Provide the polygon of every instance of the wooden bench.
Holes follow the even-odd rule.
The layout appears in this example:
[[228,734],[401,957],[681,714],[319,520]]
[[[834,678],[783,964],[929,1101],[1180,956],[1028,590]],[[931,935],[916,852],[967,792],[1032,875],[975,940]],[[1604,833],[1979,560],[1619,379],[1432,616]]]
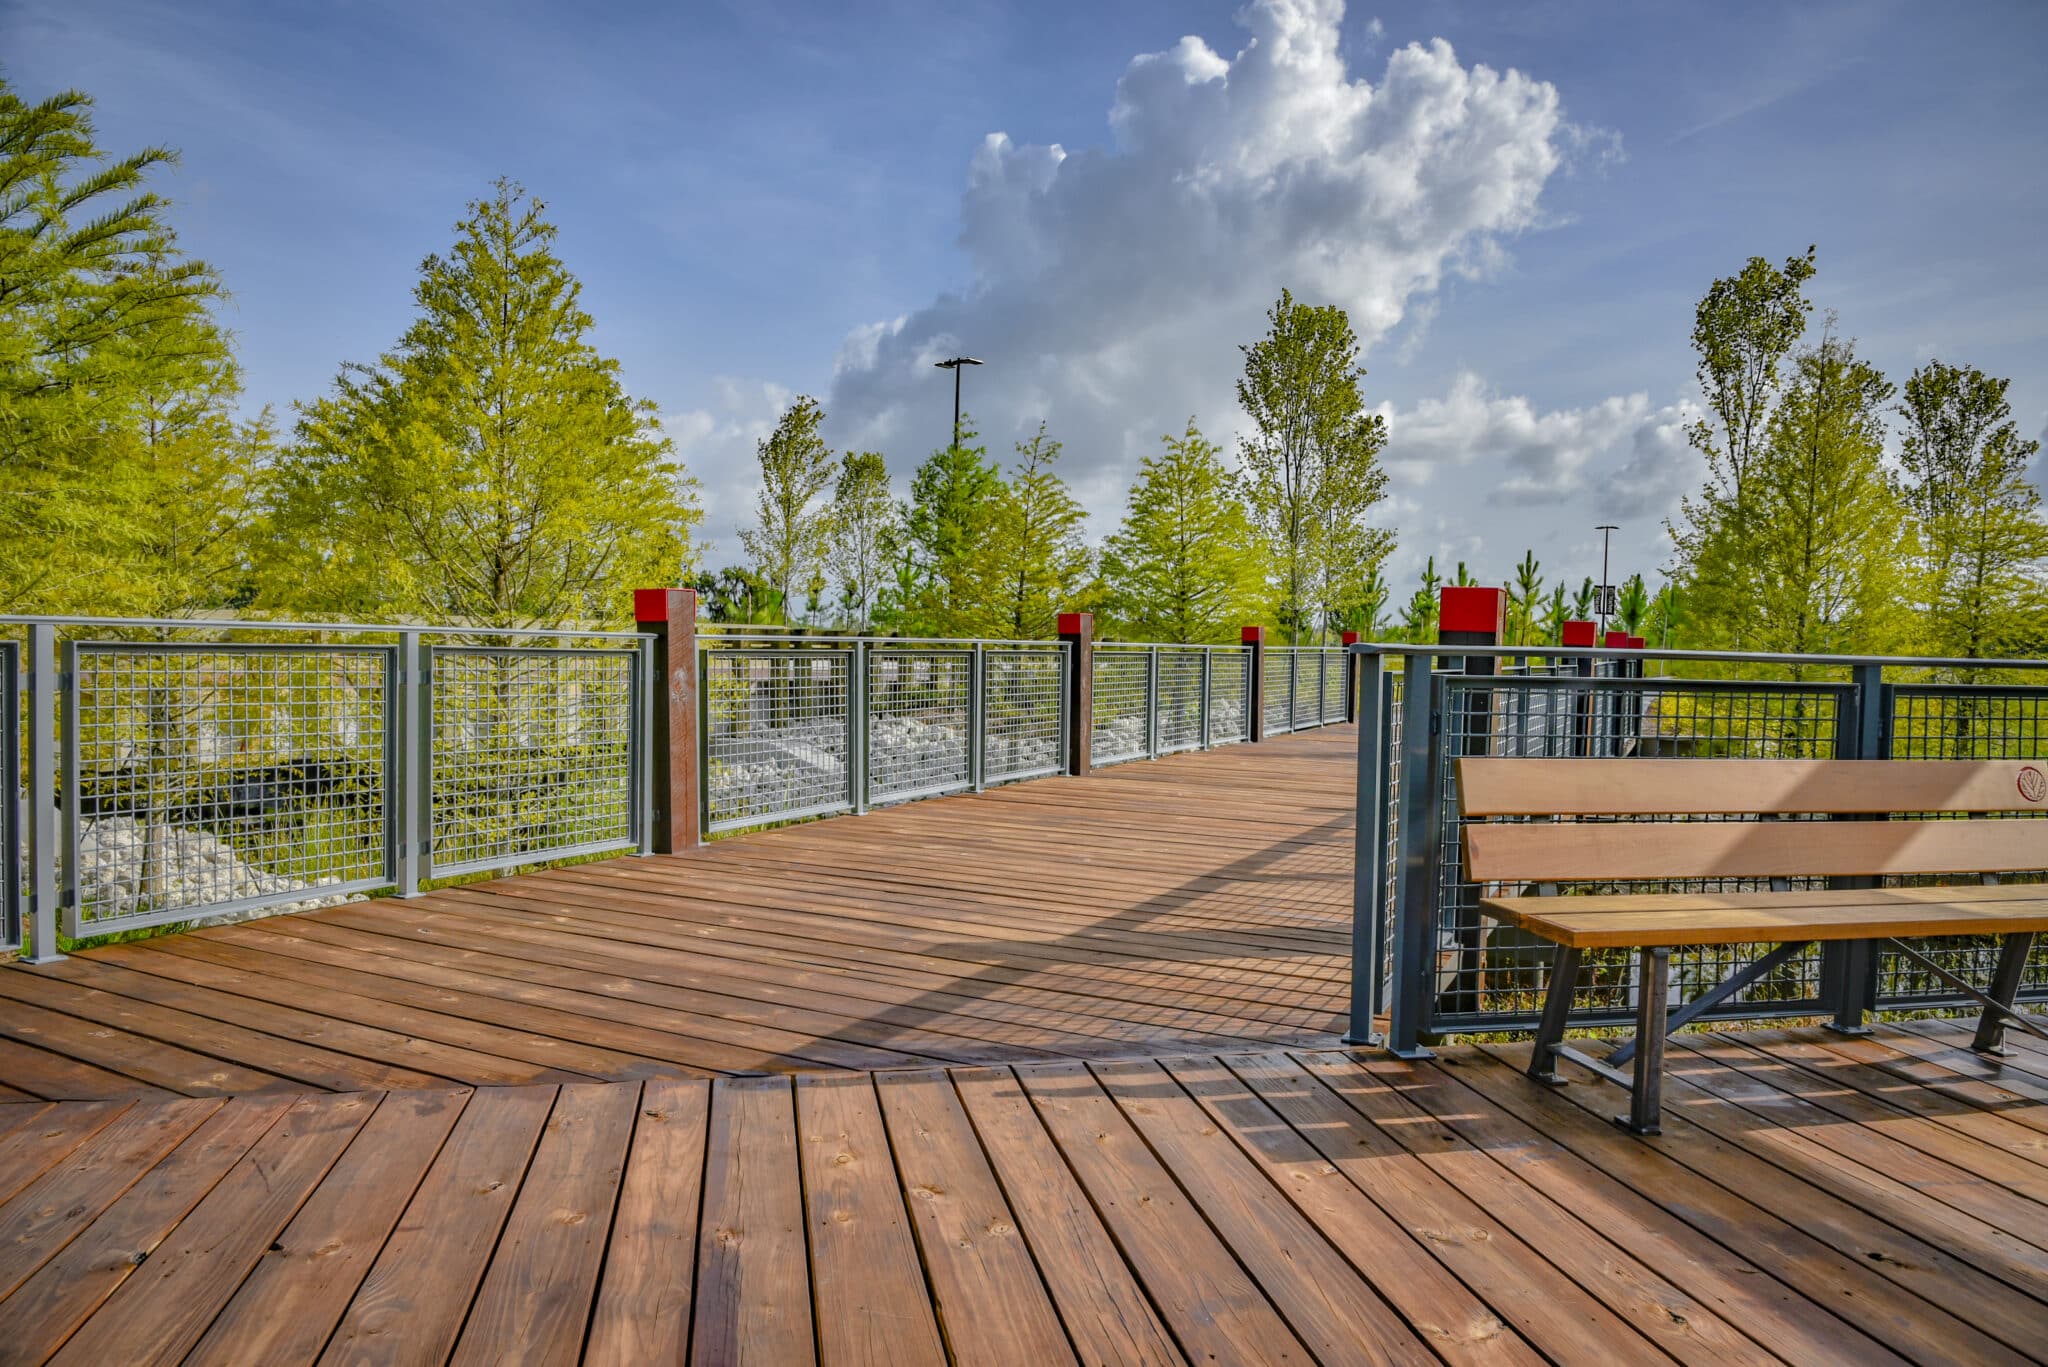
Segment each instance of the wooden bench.
[[[1617,1119],[1639,1134],[1658,1133],[1664,1037],[1821,941],[1878,940],[1985,1007],[1972,1047],[1997,1052],[2007,1022],[2048,1039],[2040,1018],[2013,1007],[2035,934],[2048,930],[2048,885],[1998,885],[1997,875],[2048,868],[2048,822],[2000,814],[2048,811],[2048,761],[1557,760],[1468,758],[1457,761],[1467,879],[1529,890],[1535,894],[1485,897],[1479,910],[1557,945],[1528,1073],[1559,1084],[1558,1059],[1568,1059],[1632,1091],[1630,1114]],[[1563,1043],[1583,955],[1590,950],[1624,948],[1640,951],[1636,1039],[1601,1061]],[[1777,947],[1674,1012],[1669,1007],[1669,958],[1674,947],[1770,943]],[[1989,991],[1970,984],[1904,941],[1920,936],[2003,936]],[[1770,892],[1557,895],[1561,884],[1677,881],[1738,880],[1768,883]],[[1977,879],[1974,884],[1878,888],[1888,875]],[[1790,880],[1825,877],[1832,886],[1790,891]],[[1777,818],[1761,820],[1687,820],[1731,816]],[[1619,1070],[1633,1056],[1633,1075]]]

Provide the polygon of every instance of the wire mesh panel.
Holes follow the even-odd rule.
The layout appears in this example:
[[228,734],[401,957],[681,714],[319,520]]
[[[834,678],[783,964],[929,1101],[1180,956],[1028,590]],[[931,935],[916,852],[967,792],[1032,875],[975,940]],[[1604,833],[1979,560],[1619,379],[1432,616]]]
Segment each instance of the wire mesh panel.
[[305,905],[388,881],[389,726],[394,654],[387,646],[69,642],[64,670],[71,681],[62,729],[67,882],[66,930],[74,937],[258,906]]
[[1250,680],[1251,653],[1238,647],[1211,651],[1210,712],[1208,722],[1208,744],[1212,746],[1241,742],[1249,739],[1249,716],[1246,705]]
[[1091,765],[1102,766],[1146,757],[1149,753],[1150,649],[1146,647],[1117,647],[1097,645],[1093,652],[1091,739]]
[[[1456,761],[1462,757],[1550,753],[1578,757],[1657,753],[1672,757],[1825,758],[1836,753],[1837,737],[1852,691],[1849,684],[1687,680],[1438,677],[1434,688],[1440,743],[1433,746],[1437,795],[1434,1000],[1431,1029],[1519,1030],[1534,1025],[1554,947],[1548,940],[1480,917],[1477,903],[1482,895],[1521,895],[1533,890],[1520,886],[1483,887],[1465,880],[1462,870],[1462,821],[1458,811]],[[1821,952],[1813,947],[1718,1008],[1714,1015],[1735,1016],[1822,1011]],[[1576,1024],[1627,1021],[1635,1010],[1634,950],[1587,951],[1575,1000]],[[1773,946],[1760,944],[1682,948],[1672,953],[1672,992],[1678,1001],[1697,996]],[[1573,886],[1566,891],[1745,891],[1765,888],[1760,881],[1720,879]],[[1553,745],[1532,748],[1515,719],[1534,715],[1555,719]],[[1646,747],[1629,721],[1650,716],[1659,718],[1657,749]],[[1536,708],[1522,694],[1549,695]],[[1793,880],[1793,886],[1821,886],[1825,880]]]
[[970,785],[969,705],[973,654],[966,650],[876,648],[869,653],[867,766],[869,801],[879,803],[960,790]]
[[[2048,686],[1998,685],[1900,685],[1888,688],[1890,755],[1895,759],[1998,760],[2048,760]],[[1891,950],[1878,955],[1877,1005],[1886,1009],[1917,1009],[1966,1004],[1966,1000],[1924,967]],[[1999,945],[1995,937],[1943,937],[1917,941],[1914,947],[1958,976],[1981,985],[1988,983]],[[2048,999],[2048,937],[2039,937],[2028,963],[2020,994],[2030,1000]],[[2004,814],[2011,819],[2048,822],[2048,812]],[[2002,875],[2004,881],[2041,881],[2048,873]],[[2048,827],[2044,827],[2042,849],[2048,857]]]
[[429,650],[429,871],[435,876],[535,862],[565,855],[621,848],[636,844],[637,653],[629,650],[436,646]]
[[1340,723],[1346,720],[1345,682],[1348,653],[1341,649],[1321,651],[1320,671],[1322,690],[1322,703],[1320,719],[1325,724]]
[[703,650],[701,671],[706,829],[713,832],[805,816],[853,809],[847,760],[852,729],[850,689],[851,649],[730,648],[719,646]]
[[1295,671],[1295,653],[1285,648],[1270,648],[1264,652],[1262,675],[1262,704],[1264,733],[1268,736],[1287,733],[1292,730],[1295,713],[1294,691]]
[[1158,671],[1158,745],[1161,754],[1197,749],[1203,745],[1203,662],[1206,652],[1200,648],[1157,647]]
[[1293,659],[1294,686],[1291,713],[1291,730],[1302,730],[1321,724],[1322,698],[1322,676],[1320,668],[1320,651],[1313,649],[1297,649],[1289,652]]
[[25,901],[23,854],[24,837],[21,738],[26,720],[21,701],[20,643],[0,640],[0,708],[7,720],[0,732],[0,771],[8,775],[4,790],[0,792],[0,890],[0,950],[20,949],[22,942],[22,914]]
[[1064,765],[1063,744],[1065,708],[1064,647],[1045,648],[988,648],[984,655],[984,781],[991,783],[1058,773]]

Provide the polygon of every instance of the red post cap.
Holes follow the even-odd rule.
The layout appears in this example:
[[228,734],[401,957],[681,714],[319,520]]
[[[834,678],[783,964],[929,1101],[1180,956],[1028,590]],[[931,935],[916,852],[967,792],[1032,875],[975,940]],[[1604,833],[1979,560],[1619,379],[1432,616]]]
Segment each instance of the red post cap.
[[1626,644],[1628,648],[1637,649],[1642,649],[1646,648],[1646,638],[1634,635],[1629,635],[1626,640]]
[[1608,630],[1601,644],[1608,648],[1628,648],[1633,642],[1633,638],[1623,631],[1619,630]]
[[633,597],[636,624],[666,624],[670,619],[671,595],[682,591],[668,588],[634,589]]
[[1092,634],[1093,614],[1088,612],[1061,612],[1057,618],[1057,634],[1061,636],[1086,636]]
[[1507,594],[1503,588],[1470,586],[1445,586],[1440,591],[1439,632],[1491,633],[1497,642],[1504,635]]
[[1597,625],[1594,621],[1576,620],[1569,620],[1563,623],[1561,645],[1568,647],[1590,647],[1596,644]]
[[1341,633],[1341,643],[1346,646],[1358,643],[1362,635],[1357,631],[1348,630]]
[[1265,639],[1266,628],[1262,625],[1244,625],[1241,630],[1241,643],[1246,644],[1262,644]]

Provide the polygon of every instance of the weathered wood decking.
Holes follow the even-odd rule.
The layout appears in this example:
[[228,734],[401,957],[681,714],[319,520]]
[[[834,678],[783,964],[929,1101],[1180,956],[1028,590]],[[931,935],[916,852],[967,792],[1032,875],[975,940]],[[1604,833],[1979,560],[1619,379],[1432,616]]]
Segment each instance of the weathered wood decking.
[[1604,1083],[1548,1091],[1518,1074],[1527,1046],[1460,1048],[1419,1064],[1339,1048],[1349,910],[1351,733],[1342,729],[747,837],[680,859],[624,860],[97,951],[48,968],[0,970],[0,1362],[984,1362],[2048,1362],[2048,1046],[2018,1035],[2003,1062],[1968,1053],[1963,1024],[1923,1023],[1852,1041],[1817,1031],[1741,1032],[1674,1040],[1662,1138],[1636,1140],[1607,1120],[1626,1100]]
[[1340,1034],[1347,990],[1353,728],[1337,727],[1265,743],[1112,768],[1088,779],[1052,779],[726,840],[688,856],[622,859],[92,951],[37,971],[0,972],[1,1097],[88,1098],[148,1093],[239,1094],[281,1085],[343,1090],[615,1080],[812,1069],[869,1069],[1329,1042]]
[[508,1362],[1045,1363],[2021,1362],[2048,1354],[2048,1051],[1990,1065],[1961,1050],[1962,1029],[1942,1023],[1850,1042],[1807,1031],[1687,1038],[1675,1049],[1665,1136],[1643,1142],[1607,1121],[1618,1094],[1602,1084],[1543,1090],[1514,1071],[1523,1049],[1459,1049],[1422,1065],[1331,1050],[633,1083],[0,1106],[0,1359],[92,1363]]

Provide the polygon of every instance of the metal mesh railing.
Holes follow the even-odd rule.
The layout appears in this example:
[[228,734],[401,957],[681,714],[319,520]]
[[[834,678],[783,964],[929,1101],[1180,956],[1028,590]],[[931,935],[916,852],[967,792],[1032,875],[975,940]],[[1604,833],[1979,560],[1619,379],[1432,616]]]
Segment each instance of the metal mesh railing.
[[703,651],[701,673],[706,829],[715,832],[771,821],[853,809],[848,760],[854,730],[850,723],[852,653],[838,649],[730,648],[723,646]]
[[1343,649],[1327,650],[1319,652],[1321,696],[1321,708],[1317,720],[1323,724],[1341,723],[1346,720],[1345,675],[1349,657]]
[[1157,648],[1157,732],[1159,753],[1166,754],[1201,748],[1204,744],[1204,692],[1203,683],[1206,651],[1198,648],[1162,647]]
[[1101,766],[1148,757],[1151,753],[1151,654],[1148,648],[1097,645],[1092,652],[1091,764]]
[[1263,652],[1263,722],[1266,735],[1275,735],[1346,721],[1348,704],[1346,688],[1349,654],[1344,647],[1306,646],[1298,647],[1269,647]]
[[26,718],[22,704],[20,647],[16,641],[0,640],[0,711],[8,720],[0,730],[0,771],[7,775],[6,787],[0,791],[0,950],[15,950],[21,947],[24,908],[28,891],[25,883],[23,785],[24,773],[20,741]]
[[[1436,882],[1431,939],[1435,955],[1433,1028],[1502,1030],[1531,1027],[1541,1004],[1553,947],[1549,941],[1479,916],[1480,896],[1523,894],[1522,887],[1486,888],[1466,880],[1462,871],[1462,821],[1458,813],[1456,760],[1475,755],[1622,756],[1655,753],[1668,757],[1820,758],[1833,755],[1852,690],[1847,684],[1750,681],[1443,677],[1435,679],[1440,744],[1433,746],[1436,817]],[[1715,1014],[1732,1017],[1822,1010],[1821,952],[1815,947],[1731,998]],[[1636,988],[1633,951],[1588,951],[1574,1001],[1580,1024],[1631,1018]],[[1771,947],[1763,944],[1676,949],[1672,956],[1673,994],[1682,1000],[1705,990]],[[1625,885],[1577,885],[1576,891],[1731,891],[1760,889],[1765,884],[1741,880],[1667,881]],[[1823,880],[1794,881],[1794,886],[1819,886]]]
[[1288,733],[1293,729],[1295,713],[1296,662],[1297,652],[1281,648],[1268,648],[1263,654],[1261,686],[1262,690],[1262,722],[1264,734],[1270,736]]
[[972,652],[954,649],[891,648],[874,650],[869,654],[867,768],[869,801],[881,803],[962,790],[970,785],[970,705]]
[[639,653],[624,650],[453,646],[428,651],[431,743],[430,874],[440,876],[631,847],[636,841],[636,760],[640,753],[636,679]]
[[[2048,688],[1999,685],[1900,684],[1887,687],[1889,754],[1894,759],[2017,760],[2048,758]],[[1921,1009],[1965,1004],[1965,1000],[1923,966],[1889,950],[1877,956],[1876,1004],[1884,1009]],[[1952,972],[1972,982],[1987,982],[1999,944],[1994,937],[1943,938],[1920,940],[1914,947]],[[2031,954],[2021,986],[2021,997],[2036,1001],[2048,999],[2048,937],[2039,937]],[[2003,881],[2041,881],[2048,872],[2004,875]],[[2048,813],[2010,813],[2010,819],[2048,822]],[[2048,826],[2043,826],[2043,862],[2048,865]]]
[[986,649],[984,656],[983,772],[986,783],[1011,781],[1059,773],[1064,767],[1066,652],[1061,646],[1040,648],[1012,647]]
[[394,666],[391,648],[289,644],[73,641],[64,646],[68,688],[62,725],[67,931],[73,937],[254,907],[309,903],[389,882],[390,735]]
[[1241,649],[1216,651],[1210,653],[1210,702],[1206,741],[1211,746],[1243,742],[1250,737],[1250,718],[1246,706],[1249,692],[1251,660],[1250,652]]

